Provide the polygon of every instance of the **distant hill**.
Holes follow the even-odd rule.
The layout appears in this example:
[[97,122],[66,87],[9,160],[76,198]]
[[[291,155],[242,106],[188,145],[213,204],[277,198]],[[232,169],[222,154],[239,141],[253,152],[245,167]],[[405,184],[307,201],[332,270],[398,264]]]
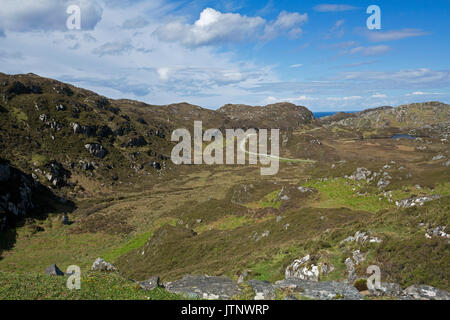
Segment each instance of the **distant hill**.
[[302,125],[311,123],[314,118],[313,113],[303,106],[299,106],[289,103],[278,103],[265,106],[252,106],[237,104],[229,104],[222,107],[217,111],[224,114],[230,119],[233,127],[275,128],[285,129],[298,127]]

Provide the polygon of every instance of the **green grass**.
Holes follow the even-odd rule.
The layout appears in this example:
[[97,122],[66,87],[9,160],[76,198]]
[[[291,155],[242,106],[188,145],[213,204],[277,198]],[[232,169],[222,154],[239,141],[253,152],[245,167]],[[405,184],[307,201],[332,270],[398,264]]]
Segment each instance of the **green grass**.
[[26,122],[28,121],[28,117],[26,113],[22,111],[17,108],[13,108],[13,110],[12,110],[14,115],[19,122]]
[[38,166],[42,166],[47,164],[49,161],[48,157],[44,156],[46,155],[37,154],[33,154],[31,158],[31,162],[32,164],[36,163]]
[[138,249],[145,245],[146,241],[152,236],[153,232],[154,231],[150,231],[143,234],[141,234],[131,239],[121,246],[115,248],[107,253],[103,254],[102,257],[107,261],[113,261],[117,260],[120,256],[129,252],[133,250]]
[[306,183],[306,186],[315,188],[319,191],[321,198],[320,202],[317,205],[317,207],[327,208],[334,207],[346,207],[351,209],[368,211],[369,212],[375,213],[382,209],[395,208],[395,203],[388,202],[387,199],[382,198],[381,201],[379,195],[375,194],[376,188],[373,187],[370,193],[361,195],[357,194],[362,188],[363,183],[361,182],[359,186],[357,182],[343,178],[338,178],[336,179],[332,179],[325,181],[314,180]]
[[260,207],[263,208],[272,208],[279,209],[281,205],[281,201],[279,200],[278,199],[278,195],[280,191],[281,190],[276,190],[266,195],[259,203]]
[[125,279],[116,273],[111,273],[89,272],[81,275],[81,288],[78,290],[70,290],[66,286],[67,277],[59,277],[40,274],[16,274],[0,272],[0,300],[169,300],[182,299],[182,296],[170,293],[161,288],[157,288],[151,291],[144,291],[135,283]]
[[[103,258],[108,261],[115,261],[121,256],[133,250],[139,249],[144,246],[148,239],[153,235],[155,228],[152,228],[152,230],[138,235],[132,239],[128,240],[122,245],[118,246],[118,247],[111,250],[102,255]],[[157,228],[166,223],[172,226],[176,226],[176,219],[165,219],[155,222],[156,228]]]

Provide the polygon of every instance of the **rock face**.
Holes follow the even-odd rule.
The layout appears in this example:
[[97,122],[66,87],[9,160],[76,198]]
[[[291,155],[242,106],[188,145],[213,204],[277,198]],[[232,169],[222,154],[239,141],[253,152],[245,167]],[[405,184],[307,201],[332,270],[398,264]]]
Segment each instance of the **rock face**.
[[58,162],[54,161],[53,161],[45,167],[47,171],[44,171],[44,174],[47,180],[55,187],[59,187],[63,186],[68,182],[66,181],[71,175],[71,173],[63,167],[63,165]]
[[341,241],[341,245],[342,244],[346,242],[355,242],[363,244],[367,242],[372,243],[378,243],[382,242],[382,240],[376,237],[370,236],[368,233],[364,232],[357,231],[354,236],[350,236],[345,239]]
[[399,284],[393,283],[382,283],[384,282],[380,283],[380,288],[377,288],[373,290],[369,290],[372,295],[379,296],[401,297],[405,295],[402,288]]
[[229,278],[223,277],[200,275],[188,275],[177,281],[165,283],[164,286],[168,292],[183,294],[189,298],[199,298],[212,300],[217,299],[229,299],[241,293],[241,290],[237,284]]
[[4,229],[10,219],[15,219],[23,217],[30,213],[35,207],[32,200],[33,192],[36,186],[36,182],[29,176],[6,163],[2,163],[0,158],[0,230]]
[[93,264],[92,266],[92,270],[95,271],[117,271],[117,269],[111,264],[100,258],[97,258]]
[[155,276],[143,281],[138,282],[138,283],[143,290],[145,290],[149,291],[159,287],[159,283],[160,279],[158,276]]
[[247,283],[253,290],[255,294],[254,300],[271,300],[275,299],[276,295],[275,294],[275,289],[271,283],[267,281],[255,280],[249,280]]
[[127,143],[127,147],[139,147],[146,146],[147,144],[147,142],[143,136],[139,136],[138,138],[133,138]]
[[97,157],[102,159],[103,158],[107,155],[108,152],[107,151],[102,145],[94,143],[95,144],[86,144],[85,147],[88,152]]
[[61,271],[56,264],[53,264],[46,268],[45,272],[47,275],[60,276],[64,276],[64,272]]
[[255,293],[255,300],[274,300],[275,298],[275,289],[273,285],[269,282],[268,281],[254,280],[251,280],[247,281],[248,285],[252,288],[254,293]]
[[343,300],[362,300],[362,296],[354,286],[340,282],[318,282],[291,278],[275,282],[274,287],[280,289],[289,289],[301,292],[301,295],[312,299],[327,300],[332,300],[336,299]]
[[424,285],[413,285],[407,288],[406,288],[404,292],[415,299],[422,300],[450,300],[450,293],[446,291],[435,288],[430,286]]
[[317,265],[310,263],[311,258],[309,254],[301,259],[297,259],[290,265],[286,268],[285,273],[285,278],[296,278],[304,280],[318,281],[320,272],[319,273],[319,268]]

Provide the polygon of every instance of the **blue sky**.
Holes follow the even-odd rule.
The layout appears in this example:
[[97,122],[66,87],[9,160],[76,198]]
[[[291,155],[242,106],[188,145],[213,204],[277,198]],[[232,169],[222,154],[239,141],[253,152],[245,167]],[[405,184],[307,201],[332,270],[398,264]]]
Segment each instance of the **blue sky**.
[[[259,105],[287,101],[318,111],[359,110],[371,107],[437,100],[449,103],[450,99],[450,0],[418,1],[285,1],[245,1],[89,0],[3,0],[0,12],[0,71],[7,73],[33,73],[67,82],[92,90],[109,97],[134,99],[153,104],[169,104],[183,101],[214,109],[228,103]],[[81,7],[81,30],[67,30],[67,7],[73,3]],[[369,30],[365,23],[370,15],[365,12],[369,5],[378,5],[381,10],[381,30]]]

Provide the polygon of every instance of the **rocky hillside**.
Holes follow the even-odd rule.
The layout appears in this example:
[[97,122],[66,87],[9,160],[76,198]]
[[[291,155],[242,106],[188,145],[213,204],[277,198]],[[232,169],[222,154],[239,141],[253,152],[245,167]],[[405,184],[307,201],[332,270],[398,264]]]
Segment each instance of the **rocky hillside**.
[[361,112],[355,114],[355,117],[350,117],[337,121],[337,125],[341,125],[358,128],[369,128],[374,129],[394,127],[402,129],[407,128],[426,129],[427,127],[434,126],[448,125],[450,122],[450,106],[440,102],[428,102],[424,103],[417,103],[399,106],[395,108],[389,107],[384,107],[375,109],[371,109]]
[[231,121],[233,127],[238,127],[247,128],[251,127],[258,128],[281,128],[279,129],[295,128],[312,122],[314,118],[313,113],[306,108],[289,103],[278,103],[265,106],[234,105],[230,104],[221,107],[218,111],[226,115]]

